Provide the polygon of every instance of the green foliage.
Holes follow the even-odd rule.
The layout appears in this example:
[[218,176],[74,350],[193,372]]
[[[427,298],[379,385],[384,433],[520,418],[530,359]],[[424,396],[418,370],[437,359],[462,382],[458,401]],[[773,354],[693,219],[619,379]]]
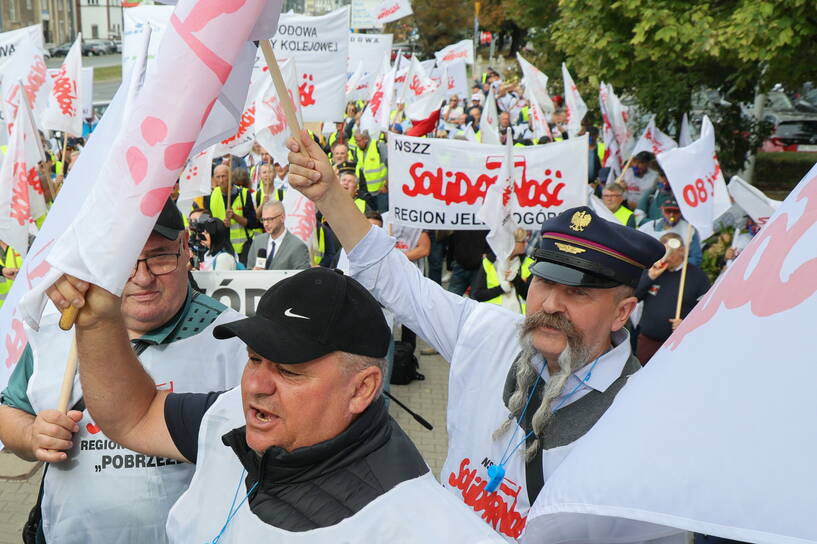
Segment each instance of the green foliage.
[[757,155],[755,170],[755,184],[758,188],[767,193],[777,191],[790,191],[817,162],[817,153],[793,152],[762,152]]
[[473,25],[473,3],[465,0],[448,0],[444,3],[433,0],[412,0],[412,8],[414,13],[411,17],[419,32],[419,45],[422,52],[427,58],[433,58],[434,52],[460,40],[471,36]]
[[706,274],[710,281],[710,283],[714,283],[721,271],[725,263],[725,254],[731,245],[734,234],[734,227],[723,227],[705,241],[704,244],[701,268]]

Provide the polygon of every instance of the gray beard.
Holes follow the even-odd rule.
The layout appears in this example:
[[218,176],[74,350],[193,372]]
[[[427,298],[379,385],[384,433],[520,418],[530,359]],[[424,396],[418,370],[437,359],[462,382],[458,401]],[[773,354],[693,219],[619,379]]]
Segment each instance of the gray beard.
[[[543,435],[545,428],[553,416],[553,402],[559,397],[570,375],[587,364],[589,355],[589,350],[580,336],[568,334],[568,342],[558,358],[559,370],[555,375],[551,375],[543,390],[541,402],[536,406],[536,399],[532,399],[528,410],[535,408],[531,423],[535,438],[525,450],[525,459],[528,463],[536,454],[540,448],[540,439]],[[515,420],[519,420],[532,388],[538,377],[540,372],[536,365],[539,353],[531,343],[531,330],[523,329],[519,337],[523,352],[515,363],[516,386],[508,401],[508,407],[511,412],[508,417],[493,434],[494,440],[498,439],[510,429]],[[546,366],[541,372],[548,372]]]

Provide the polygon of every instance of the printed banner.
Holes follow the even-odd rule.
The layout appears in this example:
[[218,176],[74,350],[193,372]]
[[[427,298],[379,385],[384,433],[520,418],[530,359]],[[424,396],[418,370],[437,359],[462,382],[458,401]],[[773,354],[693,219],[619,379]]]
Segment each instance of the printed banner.
[[5,64],[0,82],[0,110],[3,119],[7,125],[7,134],[11,133],[13,121],[20,105],[20,100],[24,95],[34,113],[36,121],[40,119],[47,106],[48,98],[53,82],[48,76],[42,48],[33,40],[23,40],[16,48],[14,53]]
[[349,33],[349,39],[347,73],[353,73],[362,62],[363,73],[376,74],[380,69],[383,57],[389,55],[391,51],[393,42],[393,34],[371,34]]
[[132,69],[135,62],[142,54],[144,35],[149,27],[151,31],[151,37],[148,50],[148,64],[152,63],[159,48],[164,33],[173,11],[173,6],[155,5],[146,5],[123,9],[122,53],[121,57],[123,78]]
[[259,270],[255,271],[192,271],[193,277],[199,286],[209,296],[219,301],[234,310],[250,317],[254,315],[259,300],[269,287],[287,277],[297,274],[300,270]]
[[450,45],[435,53],[436,62],[438,67],[457,62],[463,62],[470,64],[474,64],[473,51],[473,40],[467,39],[454,44]]
[[39,24],[25,27],[7,32],[0,33],[0,74],[3,74],[5,66],[15,52],[24,41],[33,41],[35,46],[39,49],[44,49],[44,44],[42,28]]
[[[401,224],[420,228],[466,230],[480,230],[489,228],[476,217],[488,188],[500,178],[505,151],[502,145],[489,145],[456,140],[415,138],[393,134],[389,140],[389,186],[390,206],[396,221]],[[580,137],[550,144],[513,148],[514,185],[511,197],[514,220],[524,229],[537,230],[542,222],[569,208],[586,203],[587,167],[587,135]]]
[[277,32],[271,42],[277,58],[282,61],[292,57],[296,60],[298,71],[298,88],[304,123],[343,120],[345,108],[345,84],[347,80],[347,64],[349,53],[349,7],[345,6],[326,15],[315,17],[290,13],[281,14]]
[[382,25],[402,18],[411,15],[413,11],[409,0],[386,0],[379,3],[373,13],[378,24]]

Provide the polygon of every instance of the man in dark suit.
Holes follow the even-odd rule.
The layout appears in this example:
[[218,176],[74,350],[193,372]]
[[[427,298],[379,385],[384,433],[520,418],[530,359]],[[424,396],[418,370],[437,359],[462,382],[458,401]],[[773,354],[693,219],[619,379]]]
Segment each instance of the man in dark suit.
[[[255,270],[297,270],[309,268],[309,252],[305,243],[286,230],[285,223],[285,212],[283,204],[278,201],[268,201],[261,207],[261,222],[266,232],[253,238],[248,258],[250,262],[256,258]],[[259,253],[264,259],[264,267],[258,261]]]

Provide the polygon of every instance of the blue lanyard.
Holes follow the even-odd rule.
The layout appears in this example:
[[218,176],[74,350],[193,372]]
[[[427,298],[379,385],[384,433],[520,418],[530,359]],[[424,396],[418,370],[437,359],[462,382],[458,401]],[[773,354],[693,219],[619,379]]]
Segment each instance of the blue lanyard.
[[[513,448],[508,451],[515,437],[517,428],[521,428],[523,420],[531,400],[542,377],[542,372],[546,365],[546,361],[539,372],[536,380],[532,387],[524,407],[517,420],[517,427],[515,428],[498,465],[492,465],[488,467],[488,474],[489,478],[488,483],[485,488],[486,492],[491,493],[497,490],[505,475],[505,465],[515,451],[525,443],[528,438],[534,434],[533,430],[529,431]],[[560,409],[582,386],[584,386],[591,377],[594,369],[603,354],[602,353],[593,363],[584,377],[570,393],[563,398],[553,411]]]
[[242,506],[248,499],[249,496],[259,484],[256,480],[238,506],[235,505],[239,490],[241,487],[242,482],[246,473],[246,469],[244,469],[239,479],[229,511],[227,519],[219,532],[214,539],[206,544],[219,544],[230,523]]

